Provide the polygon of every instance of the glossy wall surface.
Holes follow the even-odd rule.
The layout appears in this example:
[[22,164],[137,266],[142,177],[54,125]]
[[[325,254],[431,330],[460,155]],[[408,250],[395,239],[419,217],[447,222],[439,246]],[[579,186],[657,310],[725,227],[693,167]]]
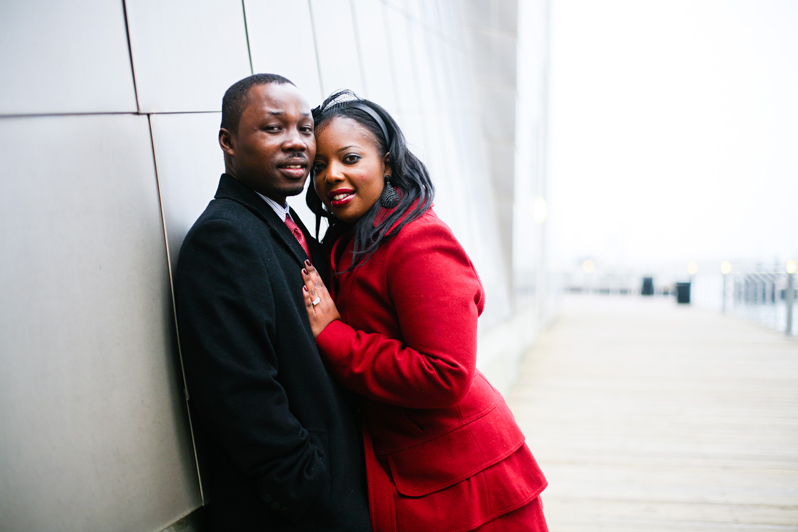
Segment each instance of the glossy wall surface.
[[[335,88],[350,88],[386,107],[397,118],[416,154],[428,164],[437,188],[436,211],[452,228],[476,264],[489,296],[480,331],[486,338],[514,320],[513,249],[501,235],[507,223],[507,183],[525,179],[514,166],[515,133],[485,122],[496,104],[502,118],[515,112],[502,91],[488,94],[474,79],[474,54],[486,53],[467,31],[482,3],[475,0],[168,0],[35,0],[0,3],[0,156],[4,194],[0,194],[0,284],[0,531],[162,531],[203,504],[185,401],[171,295],[170,273],[186,231],[212,198],[224,166],[217,140],[222,95],[229,85],[254,72],[279,72],[296,82],[313,107]],[[517,3],[490,0],[491,16],[511,27]],[[516,58],[497,47],[496,75],[509,76]],[[301,196],[289,201],[310,228],[314,224]],[[497,183],[497,167],[514,175]],[[500,41],[509,51],[514,38]]]

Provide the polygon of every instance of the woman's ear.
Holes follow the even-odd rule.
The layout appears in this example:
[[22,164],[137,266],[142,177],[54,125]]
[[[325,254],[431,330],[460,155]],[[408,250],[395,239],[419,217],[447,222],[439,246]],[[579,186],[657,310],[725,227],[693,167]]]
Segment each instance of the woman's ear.
[[384,159],[385,173],[389,175],[391,174],[390,156],[390,152],[385,154]]

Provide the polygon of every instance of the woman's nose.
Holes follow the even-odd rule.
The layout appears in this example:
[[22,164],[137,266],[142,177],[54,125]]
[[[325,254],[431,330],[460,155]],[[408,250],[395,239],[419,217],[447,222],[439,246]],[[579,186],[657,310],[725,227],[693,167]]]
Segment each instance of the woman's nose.
[[327,171],[325,177],[326,181],[331,182],[336,182],[340,181],[344,179],[344,175],[342,165],[334,162],[328,165]]

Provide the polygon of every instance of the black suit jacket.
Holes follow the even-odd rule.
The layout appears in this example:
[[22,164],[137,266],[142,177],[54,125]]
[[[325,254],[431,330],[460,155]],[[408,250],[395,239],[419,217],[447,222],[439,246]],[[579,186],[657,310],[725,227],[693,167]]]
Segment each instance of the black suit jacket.
[[[181,248],[175,280],[179,339],[187,377],[192,417],[200,443],[200,464],[209,501],[208,512],[212,530],[305,531],[370,531],[359,418],[352,397],[332,381],[318,353],[304,307],[301,274],[305,253],[286,225],[256,193],[227,174],[222,175],[216,196],[188,233]],[[295,216],[308,241],[314,264],[324,273],[326,263],[317,244]]]

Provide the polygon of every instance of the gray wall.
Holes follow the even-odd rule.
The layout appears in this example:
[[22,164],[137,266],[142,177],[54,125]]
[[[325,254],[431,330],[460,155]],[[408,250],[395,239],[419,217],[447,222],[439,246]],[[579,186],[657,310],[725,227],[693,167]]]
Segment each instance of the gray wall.
[[[224,163],[216,140],[222,92],[232,83],[254,72],[277,72],[291,78],[314,105],[335,88],[351,88],[385,106],[404,128],[412,147],[429,166],[439,193],[435,210],[450,225],[474,260],[488,292],[488,305],[480,325],[480,365],[500,387],[509,384],[518,355],[544,320],[535,299],[518,298],[517,278],[541,265],[543,228],[519,227],[518,209],[546,183],[539,161],[546,129],[540,110],[545,103],[545,1],[401,0],[74,0],[70,2],[31,0],[0,5],[0,158],[3,178],[0,280],[3,292],[0,330],[0,531],[159,531],[196,509],[202,502],[186,410],[171,302],[170,271],[185,233],[212,196]],[[529,35],[512,25],[518,13],[527,13]],[[498,32],[489,54],[475,32],[492,34]],[[507,129],[519,113],[533,132]],[[299,197],[291,202],[309,226],[313,222]],[[520,64],[514,76],[515,57],[531,57],[536,67]],[[539,87],[519,97],[523,79]],[[490,5],[490,19],[481,19],[481,4]],[[523,48],[525,36],[544,46]],[[485,120],[498,108],[500,122]],[[489,84],[493,76],[502,85],[494,91]]]

